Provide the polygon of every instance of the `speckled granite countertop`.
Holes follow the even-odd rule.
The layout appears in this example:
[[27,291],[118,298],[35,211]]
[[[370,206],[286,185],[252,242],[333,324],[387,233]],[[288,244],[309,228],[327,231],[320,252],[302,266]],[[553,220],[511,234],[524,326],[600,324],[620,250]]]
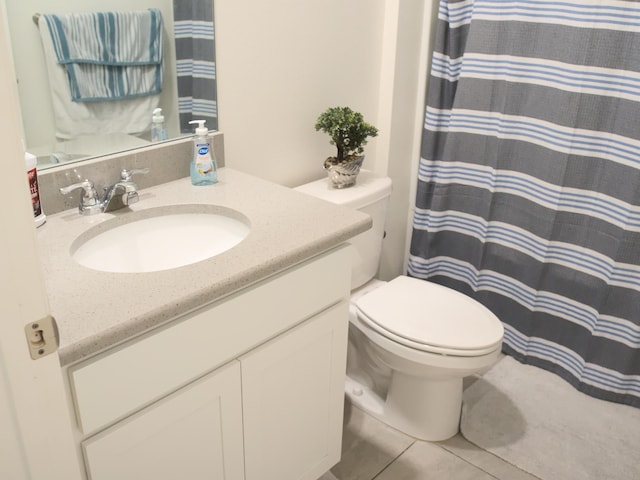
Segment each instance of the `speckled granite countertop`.
[[[206,187],[193,187],[188,177],[140,191],[140,201],[127,209],[90,216],[81,216],[75,209],[48,216],[46,224],[37,231],[46,285],[52,313],[58,322],[60,333],[59,357],[63,366],[101,351],[167,321],[212,302],[226,295],[338,245],[370,227],[371,221],[367,215],[317,199],[295,191],[228,168],[219,169],[219,184]],[[175,269],[149,273],[109,273],[92,270],[75,263],[70,254],[73,241],[89,229],[114,218],[122,218],[131,212],[174,205],[200,205],[205,204],[231,208],[243,214],[250,221],[251,231],[242,242],[226,252],[207,260]]]

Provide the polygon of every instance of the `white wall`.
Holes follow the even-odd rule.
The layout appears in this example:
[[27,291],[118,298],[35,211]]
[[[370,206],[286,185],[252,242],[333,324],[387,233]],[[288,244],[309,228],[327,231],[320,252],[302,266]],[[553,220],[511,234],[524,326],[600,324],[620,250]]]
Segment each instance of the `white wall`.
[[392,178],[394,189],[391,198],[386,226],[387,235],[384,241],[379,273],[381,279],[388,280],[406,272],[406,251],[408,242],[409,224],[412,218],[424,111],[425,88],[438,4],[438,0],[388,0],[385,34],[385,52],[382,65],[379,118],[383,129],[388,132],[379,146],[380,157],[386,159],[387,175]]
[[28,149],[37,152],[43,151],[49,153],[55,149],[55,127],[47,74],[39,31],[32,18],[35,13],[62,13],[107,10],[143,10],[153,6],[160,9],[163,15],[165,31],[165,58],[164,83],[160,103],[168,125],[174,128],[173,136],[178,136],[177,89],[175,74],[175,47],[173,43],[173,0],[102,0],[98,1],[74,0],[4,0],[9,20],[11,40],[26,141]]
[[380,129],[378,137],[370,140],[366,148],[365,168],[391,176],[394,183],[380,273],[381,278],[388,279],[404,272],[408,212],[412,206],[416,166],[418,162],[427,59],[430,50],[431,26],[437,0],[270,0],[215,0],[220,129],[225,135],[225,158],[228,166],[289,186],[294,186],[324,176],[323,160],[334,153],[327,136],[314,130],[315,119],[329,106],[347,105],[363,113],[365,119]]
[[[220,116],[220,129],[225,135],[225,154],[227,165],[290,186],[323,176],[322,164],[325,158],[335,154],[326,134],[314,130],[316,117],[328,107],[347,105],[363,113],[366,120],[377,126],[381,54],[382,50],[385,0],[214,0],[217,42],[218,101]],[[366,149],[365,169],[377,167],[375,152],[377,139],[371,139]]]

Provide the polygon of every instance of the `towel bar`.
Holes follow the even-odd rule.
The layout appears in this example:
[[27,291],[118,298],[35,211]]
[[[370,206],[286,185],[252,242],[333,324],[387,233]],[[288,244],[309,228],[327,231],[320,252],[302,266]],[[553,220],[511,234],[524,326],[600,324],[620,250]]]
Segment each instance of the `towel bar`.
[[35,25],[38,26],[38,22],[41,15],[40,13],[35,13],[34,15],[33,13],[32,19]]

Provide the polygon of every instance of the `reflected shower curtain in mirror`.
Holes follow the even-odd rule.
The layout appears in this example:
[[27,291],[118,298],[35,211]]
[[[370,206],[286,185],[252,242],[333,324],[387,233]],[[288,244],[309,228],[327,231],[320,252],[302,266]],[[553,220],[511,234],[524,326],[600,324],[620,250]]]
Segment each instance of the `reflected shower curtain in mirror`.
[[213,5],[213,0],[174,0],[174,28],[176,52],[176,62],[180,126],[181,133],[194,133],[193,125],[189,125],[190,120],[205,119],[208,130],[218,130],[218,124],[215,48]]
[[640,3],[629,1],[556,1],[442,0],[439,9],[437,35],[428,90],[408,274],[443,284],[466,293],[489,307],[505,324],[504,351],[521,361],[555,372],[581,391],[596,397],[640,407]]

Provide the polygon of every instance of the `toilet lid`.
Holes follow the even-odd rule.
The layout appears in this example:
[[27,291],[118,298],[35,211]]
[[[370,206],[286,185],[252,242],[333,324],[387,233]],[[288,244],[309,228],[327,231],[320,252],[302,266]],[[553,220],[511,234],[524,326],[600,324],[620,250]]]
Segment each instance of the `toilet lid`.
[[403,276],[401,276],[357,299],[356,306],[359,318],[379,333],[390,339],[410,347],[425,351],[463,356],[473,356],[493,352],[501,342],[504,332],[502,323],[490,310],[468,296],[446,287],[431,282]]

